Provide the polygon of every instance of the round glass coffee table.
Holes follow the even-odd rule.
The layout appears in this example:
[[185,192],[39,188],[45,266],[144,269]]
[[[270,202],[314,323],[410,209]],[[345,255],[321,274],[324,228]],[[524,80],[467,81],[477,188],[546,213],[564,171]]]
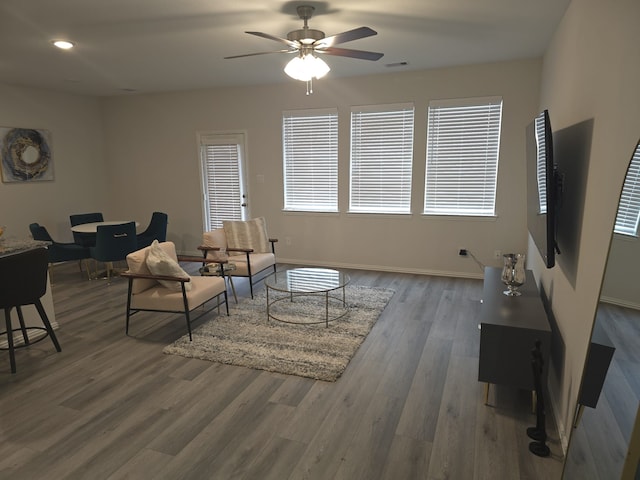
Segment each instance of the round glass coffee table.
[[345,296],[345,287],[350,281],[348,274],[333,269],[305,267],[284,270],[272,274],[265,279],[267,320],[273,319],[281,322],[299,324],[311,324],[324,323],[328,327],[329,322],[344,317],[348,312]]

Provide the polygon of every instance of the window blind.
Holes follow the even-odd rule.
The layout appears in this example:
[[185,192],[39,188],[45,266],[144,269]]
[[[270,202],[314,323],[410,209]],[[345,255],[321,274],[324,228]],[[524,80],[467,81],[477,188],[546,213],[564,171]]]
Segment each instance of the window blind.
[[242,138],[224,135],[218,136],[214,135],[200,136],[200,142],[204,190],[205,228],[209,230],[222,227],[222,220],[243,220],[243,213],[242,202],[243,194],[241,181],[242,149],[243,142]]
[[367,213],[388,213],[395,214],[410,213],[411,205],[411,192],[414,126],[414,106],[410,104],[397,105],[353,108],[351,115],[351,129],[350,212]]
[[498,97],[466,99],[430,102],[428,113],[425,195],[424,214],[491,216],[495,215],[495,203],[502,106],[502,99]]
[[543,117],[538,116],[535,120],[535,129],[537,148],[536,170],[539,202],[539,213],[543,214],[547,213],[547,196],[546,173],[546,147],[545,122]]
[[620,234],[632,236],[638,236],[638,231],[640,215],[640,143],[634,153],[626,175],[619,204],[615,223],[614,232]]
[[284,209],[296,211],[338,212],[338,118],[336,109],[308,111],[284,112],[283,117]]

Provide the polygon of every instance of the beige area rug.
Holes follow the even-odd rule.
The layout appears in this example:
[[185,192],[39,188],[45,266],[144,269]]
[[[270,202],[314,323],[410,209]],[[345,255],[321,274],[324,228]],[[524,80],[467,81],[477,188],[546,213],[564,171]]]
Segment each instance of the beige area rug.
[[[279,318],[290,321],[307,322],[303,324],[291,324],[273,320],[267,321],[265,296],[264,290],[253,299],[242,300],[238,305],[230,303],[230,316],[217,315],[193,331],[193,342],[185,335],[164,349],[164,353],[287,374],[327,381],[336,381],[343,373],[351,359],[394,294],[393,290],[360,286],[346,286],[346,301],[348,310],[344,316],[329,323],[328,329],[324,323],[307,323],[325,314],[325,297],[299,296],[292,303],[288,299],[276,303],[271,311]],[[340,302],[331,300],[329,316],[337,316],[345,312]]]

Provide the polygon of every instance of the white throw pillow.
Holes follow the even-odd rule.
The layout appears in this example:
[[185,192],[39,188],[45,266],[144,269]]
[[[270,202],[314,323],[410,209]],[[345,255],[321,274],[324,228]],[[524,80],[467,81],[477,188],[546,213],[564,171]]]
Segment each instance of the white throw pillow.
[[[149,248],[146,262],[148,270],[154,275],[158,275],[180,277],[190,277],[180,266],[177,262],[162,249],[157,240],[154,240]],[[181,291],[181,282],[173,281],[159,280],[159,283],[170,290]],[[192,287],[190,282],[185,282],[185,289],[189,291]]]

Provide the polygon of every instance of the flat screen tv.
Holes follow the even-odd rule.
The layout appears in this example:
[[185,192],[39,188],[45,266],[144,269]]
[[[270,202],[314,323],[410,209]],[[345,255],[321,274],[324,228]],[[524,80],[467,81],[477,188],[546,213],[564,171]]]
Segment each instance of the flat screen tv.
[[533,240],[542,257],[547,268],[552,268],[555,264],[555,255],[557,251],[556,234],[556,218],[558,202],[558,190],[557,171],[553,156],[553,143],[551,127],[548,110],[543,110],[527,127],[526,133],[527,191],[527,226]]

